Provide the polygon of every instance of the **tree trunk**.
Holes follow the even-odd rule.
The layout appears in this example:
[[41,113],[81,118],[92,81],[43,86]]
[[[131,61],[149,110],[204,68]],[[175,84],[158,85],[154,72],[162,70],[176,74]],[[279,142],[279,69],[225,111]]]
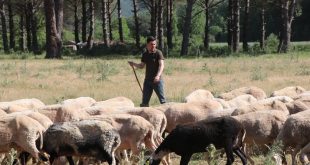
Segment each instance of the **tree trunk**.
[[75,40],[76,45],[80,42],[79,35],[79,25],[78,10],[78,2],[75,0],[74,3],[74,28],[75,26],[74,30]]
[[158,48],[161,50],[165,49],[164,48],[164,43],[163,39],[164,41],[163,35],[164,31],[163,30],[163,0],[158,0],[158,38],[157,36],[158,40]]
[[123,28],[122,23],[121,7],[121,3],[120,0],[117,0],[118,11],[117,9],[118,13],[117,11],[118,19],[118,24],[119,26],[118,25],[119,36],[120,42],[124,42]]
[[110,44],[109,40],[108,27],[107,29],[108,24],[107,13],[106,2],[107,4],[106,0],[101,0],[102,4],[102,10],[101,8],[102,12],[101,11],[102,15],[102,23],[103,37],[104,43],[105,43],[108,48]]
[[263,0],[262,5],[260,16],[260,20],[261,24],[260,23],[261,28],[260,32],[261,30],[260,42],[260,46],[261,50],[264,50],[265,46],[265,33],[266,35],[265,24],[266,24],[265,21],[265,1]]
[[133,2],[133,10],[134,14],[135,26],[135,33],[136,47],[139,48],[140,48],[140,37],[139,32],[140,34],[140,28],[139,30],[140,24],[138,18],[138,9],[136,0],[131,1]]
[[107,12],[108,20],[109,34],[109,38],[111,42],[113,40],[112,25],[112,18],[111,14],[112,16],[111,7],[111,2],[112,4],[111,0],[108,0],[107,3]]
[[27,4],[27,9],[29,13],[30,28],[31,36],[31,40],[29,40],[31,43],[31,51],[35,52],[33,53],[35,54],[39,54],[39,48],[37,34],[37,19],[35,15],[34,8],[34,6],[33,1],[29,1]]
[[243,35],[242,33],[243,37],[242,35],[243,39],[243,51],[248,51],[248,37],[247,39],[248,33],[248,24],[249,12],[250,4],[250,0],[245,0],[244,14],[243,27]]
[[233,0],[228,0],[228,9],[227,24],[227,40],[228,46],[232,52],[233,48],[232,47],[233,39],[233,21],[234,23],[233,17],[234,19],[233,14]]
[[32,51],[32,41],[31,26],[31,11],[29,11],[28,6],[29,6],[28,3],[26,4],[24,10],[25,8],[26,18],[26,31],[27,47],[28,51]]
[[188,49],[190,36],[191,24],[192,16],[192,12],[193,6],[195,2],[195,0],[187,0],[187,2],[186,13],[184,22],[183,27],[183,35],[181,51],[180,55],[183,56],[188,54]]
[[19,28],[19,49],[22,51],[26,50],[25,49],[24,34],[25,33],[24,30],[24,13],[20,13]]
[[63,0],[54,0],[55,4],[55,12],[56,16],[55,14],[56,20],[56,26],[59,37],[62,38],[63,28]]
[[151,0],[151,26],[150,30],[151,34],[153,37],[157,37],[157,26],[158,28],[157,23],[157,5],[156,0]]
[[240,18],[240,0],[234,0],[233,7],[233,18],[234,16],[233,21],[233,52],[238,52],[239,50],[240,33],[240,20],[239,22]]
[[7,33],[6,20],[4,5],[4,1],[2,0],[0,2],[0,14],[1,18],[2,32],[3,48],[6,54],[7,53],[9,52],[8,39]]
[[209,48],[209,30],[210,32],[209,27],[209,22],[210,24],[209,19],[209,0],[205,0],[205,30],[204,28],[205,33],[203,34],[205,34],[204,39],[204,48],[208,50]]
[[32,36],[31,34],[32,38],[32,50],[34,53],[35,54],[39,54],[39,47],[37,35],[37,19],[33,12],[32,11],[31,22],[31,32]]
[[15,49],[15,36],[14,21],[12,8],[12,4],[10,0],[8,2],[8,7],[9,23],[10,39],[10,49]]
[[60,38],[57,31],[56,24],[55,7],[54,0],[44,0],[45,15],[46,25],[46,54],[45,58],[61,58],[60,45]]
[[291,36],[291,25],[293,20],[296,3],[296,0],[282,0],[281,6],[282,24],[282,28],[280,36],[280,42],[278,48],[278,52],[281,53],[287,53],[289,49]]
[[86,42],[87,36],[87,13],[86,4],[86,0],[82,0],[81,3],[82,1],[82,41],[83,43]]
[[173,25],[173,0],[169,0],[165,1],[167,2],[167,18],[166,16],[167,22],[166,21],[167,31],[167,44],[169,49],[172,49],[173,47],[173,41],[172,43],[173,35],[173,27],[172,29]]
[[90,16],[90,20],[89,35],[87,41],[87,47],[88,49],[92,49],[93,45],[94,28],[94,18],[95,20],[94,11],[94,2],[93,0],[89,0],[89,6]]

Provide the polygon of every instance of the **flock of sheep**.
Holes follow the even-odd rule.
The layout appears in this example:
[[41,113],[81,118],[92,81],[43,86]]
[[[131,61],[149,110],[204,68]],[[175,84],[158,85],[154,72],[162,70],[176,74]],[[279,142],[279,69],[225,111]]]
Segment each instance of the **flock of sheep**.
[[[232,153],[236,153],[241,159],[243,164],[247,163],[246,158],[251,164],[255,164],[251,157],[251,149],[254,145],[259,147],[261,151],[267,152],[270,146],[276,141],[280,141],[283,145],[281,146],[282,152],[274,155],[274,159],[278,164],[287,163],[284,154],[288,153],[292,155],[292,165],[297,164],[296,155],[302,164],[309,164],[310,148],[310,92],[301,87],[288,87],[275,91],[268,97],[262,89],[255,87],[242,87],[215,97],[210,91],[201,89],[194,91],[186,97],[183,103],[168,103],[154,107],[135,107],[133,102],[129,99],[124,97],[118,97],[99,102],[89,97],[83,97],[65,100],[58,104],[48,105],[37,99],[24,99],[7,102],[0,102],[0,143],[1,161],[5,161],[11,148],[17,149],[19,156],[17,161],[24,165],[31,155],[34,160],[47,161],[56,164],[62,164],[60,157],[65,156],[70,164],[75,164],[77,158],[80,163],[88,164],[89,161],[106,162],[111,165],[118,164],[120,160],[133,164],[139,162],[139,154],[148,148],[152,153],[149,163],[154,165],[159,163],[170,164],[169,153],[174,152],[182,157],[180,164],[188,164],[193,153],[205,151],[208,144],[214,144],[217,149],[224,148],[227,156],[227,164],[231,164],[234,160]],[[164,133],[169,133],[167,137],[162,138]]]

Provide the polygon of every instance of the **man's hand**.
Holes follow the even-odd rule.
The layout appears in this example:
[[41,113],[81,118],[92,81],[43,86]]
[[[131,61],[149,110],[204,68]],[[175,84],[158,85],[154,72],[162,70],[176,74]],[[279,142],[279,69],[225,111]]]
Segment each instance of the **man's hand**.
[[153,82],[155,83],[159,83],[160,79],[160,76],[157,76],[155,77]]
[[129,64],[132,68],[134,66],[134,62],[130,61],[128,61]]

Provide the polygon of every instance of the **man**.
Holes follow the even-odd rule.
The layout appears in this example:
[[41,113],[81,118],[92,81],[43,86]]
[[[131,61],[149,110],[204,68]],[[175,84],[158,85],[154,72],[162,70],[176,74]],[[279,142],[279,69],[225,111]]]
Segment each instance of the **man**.
[[139,105],[142,107],[148,107],[150,99],[154,90],[159,99],[160,103],[163,104],[166,102],[164,94],[164,87],[162,77],[162,75],[164,67],[164,57],[161,51],[157,49],[156,50],[157,43],[155,38],[153,37],[148,37],[147,39],[147,43],[146,47],[147,49],[142,55],[141,62],[139,63],[135,63],[131,61],[127,62],[133,67],[139,68],[141,69],[145,67],[146,66],[145,78],[143,88],[143,94],[142,103]]

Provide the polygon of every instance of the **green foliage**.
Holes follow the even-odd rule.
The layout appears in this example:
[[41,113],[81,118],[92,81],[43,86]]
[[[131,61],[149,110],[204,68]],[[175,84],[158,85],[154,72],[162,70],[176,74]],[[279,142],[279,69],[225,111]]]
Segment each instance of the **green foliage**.
[[[149,29],[150,23],[150,16],[149,12],[145,11],[144,12],[140,12],[138,16],[140,25],[140,35],[144,36],[148,36],[150,33],[150,27]],[[127,21],[129,29],[130,29],[130,35],[134,40],[135,32],[135,23],[133,15],[132,17],[129,17]]]
[[[191,34],[195,35],[202,34],[204,30],[205,20],[204,14],[201,11],[198,15],[194,15],[199,12],[199,8],[195,7],[194,6],[192,13],[193,16],[191,22]],[[177,8],[176,14],[178,18],[178,22],[177,20],[178,25],[177,25],[180,32],[181,33],[183,33],[184,20],[186,12],[186,5],[179,5]]]
[[96,79],[99,81],[103,81],[108,80],[108,77],[118,73],[119,72],[116,67],[116,66],[113,65],[107,62],[100,62],[100,61],[96,63],[97,70],[99,74],[99,77]]
[[262,164],[269,165],[273,165],[277,164],[273,161],[273,157],[277,154],[278,155],[282,152],[282,148],[283,146],[282,142],[278,141],[275,141],[271,147],[270,147],[268,152],[264,160],[264,163]]
[[12,165],[14,161],[17,157],[17,151],[13,149],[11,149],[7,155],[7,157],[5,157],[5,159],[1,162],[5,165]]
[[264,74],[262,70],[263,70],[261,66],[256,66],[252,68],[251,72],[251,76],[250,76],[252,81],[254,81],[261,80],[261,81],[265,80],[267,76],[265,72]]
[[277,47],[279,43],[279,39],[278,38],[275,34],[271,33],[267,38],[266,40],[266,44],[265,49],[266,53],[273,53],[277,51]]
[[[124,39],[125,41],[129,39],[130,37],[130,30],[128,26],[127,21],[126,19],[122,17],[122,21],[123,33]],[[116,40],[119,40],[118,22],[118,19],[114,19],[112,20],[112,24],[113,32],[112,30],[113,35]]]

